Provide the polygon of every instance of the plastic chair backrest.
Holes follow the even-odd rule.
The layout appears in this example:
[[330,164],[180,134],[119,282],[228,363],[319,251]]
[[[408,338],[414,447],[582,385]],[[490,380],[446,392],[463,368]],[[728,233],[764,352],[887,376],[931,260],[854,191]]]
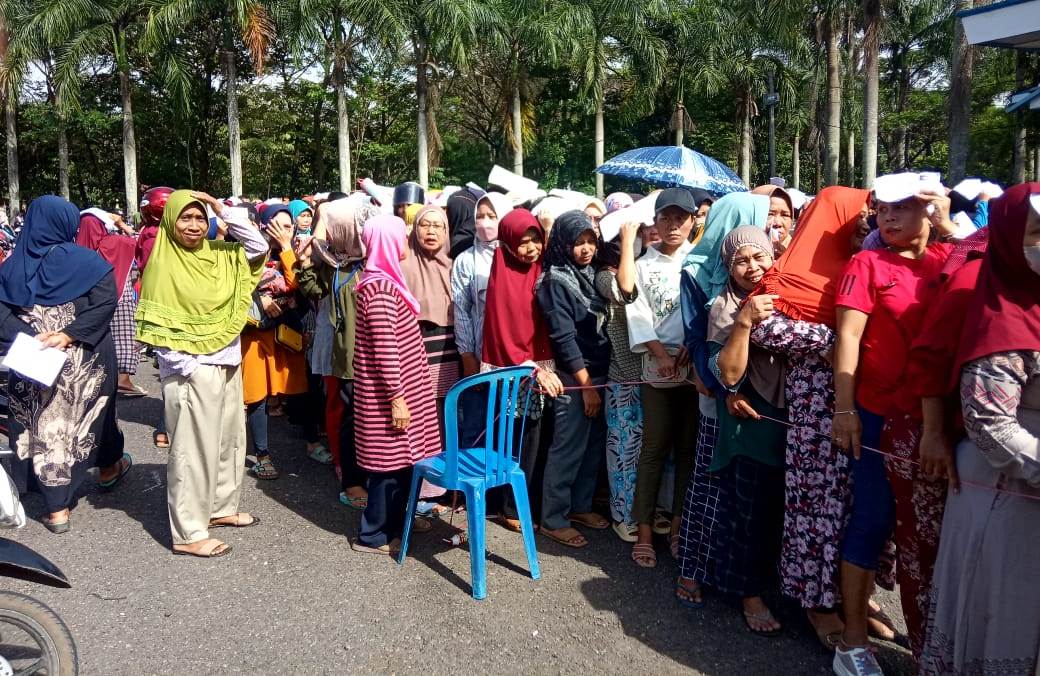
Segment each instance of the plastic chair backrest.
[[[530,390],[521,391],[521,385],[533,375],[535,369],[530,366],[515,366],[495,370],[465,378],[457,382],[446,395],[444,410],[445,448],[445,465],[444,480],[448,485],[458,484],[458,402],[464,391],[483,385],[488,387],[484,431],[474,449],[484,449],[484,478],[489,486],[502,485],[508,481],[505,460],[512,457],[513,439],[516,431],[517,409],[525,413],[529,402]],[[496,456],[494,462],[488,462],[492,455]]]

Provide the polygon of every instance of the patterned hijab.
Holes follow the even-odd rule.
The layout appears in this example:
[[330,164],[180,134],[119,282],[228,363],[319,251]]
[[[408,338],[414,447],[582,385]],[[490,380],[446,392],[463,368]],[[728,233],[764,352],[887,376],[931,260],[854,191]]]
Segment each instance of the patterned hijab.
[[548,279],[563,286],[577,299],[589,307],[592,312],[599,314],[605,312],[605,302],[596,291],[594,284],[595,268],[592,264],[580,267],[574,261],[572,251],[578,239],[583,233],[591,231],[595,233],[596,229],[590,218],[583,211],[573,210],[561,214],[556,220],[551,232],[545,254],[544,269],[540,284]]
[[353,198],[342,198],[318,205],[315,227],[319,221],[325,225],[325,239],[314,239],[314,248],[320,258],[328,265],[338,268],[363,259],[366,253],[361,234],[361,226],[371,217],[377,214],[378,210],[374,207],[360,203]]

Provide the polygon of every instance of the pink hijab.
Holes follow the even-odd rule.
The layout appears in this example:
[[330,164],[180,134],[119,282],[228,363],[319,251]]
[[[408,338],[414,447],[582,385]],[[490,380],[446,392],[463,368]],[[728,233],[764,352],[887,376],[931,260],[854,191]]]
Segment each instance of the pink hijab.
[[390,215],[380,215],[371,218],[364,223],[361,234],[361,239],[367,253],[367,257],[362,275],[357,287],[359,291],[365,285],[379,281],[386,281],[393,285],[414,314],[419,315],[420,303],[408,289],[401,266],[401,255],[406,245],[406,226],[401,218]]

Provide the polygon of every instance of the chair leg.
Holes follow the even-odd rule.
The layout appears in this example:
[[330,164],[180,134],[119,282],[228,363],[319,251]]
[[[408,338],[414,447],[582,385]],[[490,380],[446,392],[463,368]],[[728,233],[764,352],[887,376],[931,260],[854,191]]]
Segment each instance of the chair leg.
[[472,586],[472,595],[475,600],[483,600],[486,596],[486,557],[485,534],[486,527],[485,516],[485,493],[481,489],[466,488],[469,547],[470,551]]
[[522,472],[510,476],[510,485],[512,489],[517,512],[518,520],[520,521],[525,550],[532,579],[540,579],[540,569],[538,561],[534,529],[531,512],[525,477]]
[[403,565],[407,553],[417,501],[420,483],[423,477],[421,472],[417,470],[413,472],[405,514],[401,542],[401,547],[397,561],[399,565]]

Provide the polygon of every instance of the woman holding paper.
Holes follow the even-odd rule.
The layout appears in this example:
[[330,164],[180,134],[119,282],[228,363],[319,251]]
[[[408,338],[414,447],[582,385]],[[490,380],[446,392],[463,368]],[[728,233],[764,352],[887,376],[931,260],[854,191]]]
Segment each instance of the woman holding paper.
[[113,268],[95,252],[75,244],[80,214],[74,205],[57,196],[44,196],[31,202],[14,253],[0,267],[0,343],[11,344],[21,333],[36,337],[37,346],[64,350],[65,362],[54,382],[46,385],[19,375],[17,364],[8,363],[12,370],[8,386],[11,412],[10,442],[17,455],[11,474],[22,493],[31,488],[42,493],[48,514],[43,524],[55,534],[71,530],[70,511],[76,491],[92,465],[101,467],[99,478],[102,489],[112,489],[130,469],[133,459],[123,452],[124,438],[117,425],[115,408],[117,375],[115,348],[109,328],[118,297]]

